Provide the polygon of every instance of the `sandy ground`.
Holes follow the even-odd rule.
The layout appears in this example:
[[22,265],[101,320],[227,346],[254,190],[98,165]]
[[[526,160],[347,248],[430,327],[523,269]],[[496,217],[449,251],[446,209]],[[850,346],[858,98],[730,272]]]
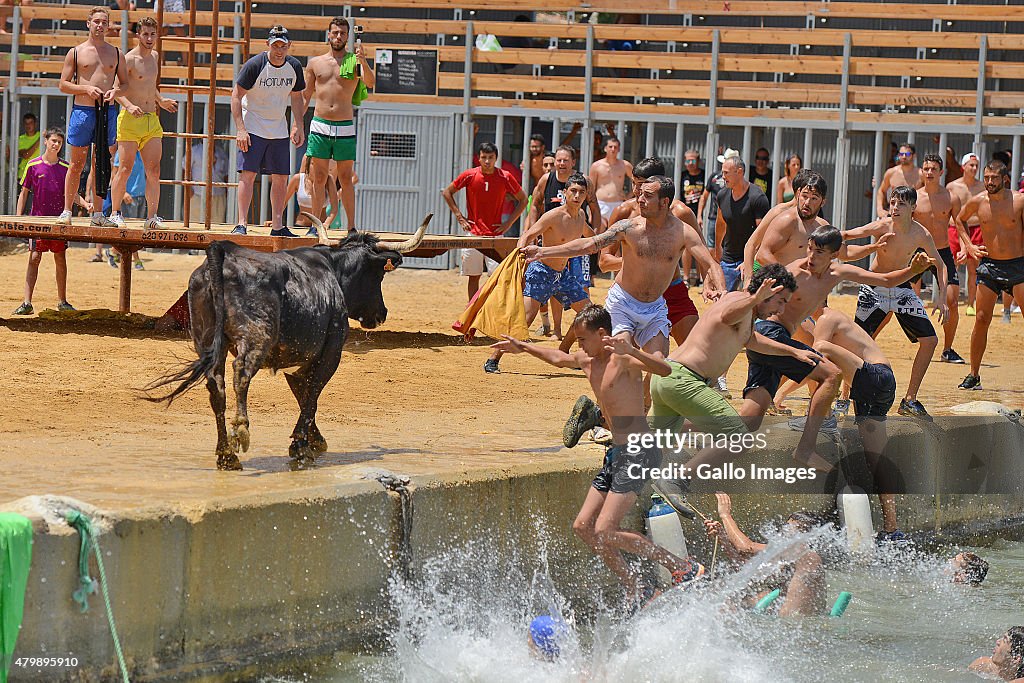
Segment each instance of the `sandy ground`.
[[[0,256],[0,339],[4,377],[0,439],[0,503],[26,495],[49,493],[67,495],[110,508],[217,504],[234,497],[352,481],[380,467],[416,476],[569,462],[596,468],[602,453],[594,444],[568,451],[561,447],[561,426],[575,399],[590,388],[580,372],[552,368],[528,356],[505,356],[502,375],[486,375],[481,368],[487,352],[482,343],[466,344],[450,327],[465,302],[465,282],[457,273],[402,269],[386,277],[384,293],[390,314],[386,325],[373,332],[353,329],[339,370],[320,399],[318,422],[330,446],[314,472],[288,472],[287,445],[298,410],[283,378],[262,370],[250,388],[251,449],[242,458],[244,473],[215,471],[215,431],[205,389],[198,386],[168,408],[142,400],[139,389],[180,361],[195,358],[185,335],[162,334],[112,321],[83,322],[8,317],[21,300],[26,254]],[[967,368],[933,362],[919,398],[937,415],[956,403],[990,399],[1020,408],[1024,391],[1021,351],[1024,321],[1019,317],[1007,326],[996,315],[982,372],[985,392],[965,392],[955,389]],[[205,257],[144,252],[145,271],[134,273],[133,312],[160,316],[185,288],[189,275]],[[117,272],[105,264],[88,263],[92,250],[69,250],[69,300],[79,309],[116,308]],[[901,392],[908,378],[914,350],[894,323],[882,332],[879,342],[892,360]],[[56,307],[52,257],[44,259],[35,298],[36,310]],[[962,317],[955,347],[966,358],[974,318]],[[729,371],[729,385],[738,396],[747,372],[742,354]],[[851,315],[856,304],[853,296],[832,297],[832,305]],[[609,282],[600,279],[594,298],[602,301]],[[794,399],[791,406],[801,413],[806,402]]]

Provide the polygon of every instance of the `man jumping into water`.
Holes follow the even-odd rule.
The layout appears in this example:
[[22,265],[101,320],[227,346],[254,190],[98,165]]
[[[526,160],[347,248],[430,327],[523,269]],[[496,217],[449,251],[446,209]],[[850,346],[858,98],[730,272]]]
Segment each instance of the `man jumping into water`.
[[627,552],[659,563],[671,572],[674,584],[681,584],[699,578],[705,572],[702,565],[676,556],[651,542],[645,535],[620,527],[623,517],[634,507],[645,480],[644,468],[659,468],[663,455],[658,448],[643,448],[638,436],[651,433],[644,415],[642,380],[644,371],[667,376],[672,369],[663,359],[635,347],[625,337],[611,337],[612,323],[609,313],[602,306],[590,305],[577,315],[574,324],[581,349],[572,354],[548,347],[526,343],[509,337],[491,347],[507,353],[527,353],[557,367],[582,369],[588,378],[611,428],[614,442],[607,448],[603,467],[595,478],[573,526],[574,532],[597,553],[626,589],[626,606],[631,610],[643,605],[652,594],[625,560],[622,553]]

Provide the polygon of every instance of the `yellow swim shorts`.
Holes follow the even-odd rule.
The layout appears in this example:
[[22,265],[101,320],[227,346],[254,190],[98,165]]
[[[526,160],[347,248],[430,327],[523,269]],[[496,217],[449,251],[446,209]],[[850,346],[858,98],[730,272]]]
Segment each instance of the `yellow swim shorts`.
[[160,140],[163,135],[163,130],[157,113],[147,113],[140,117],[132,116],[126,109],[122,109],[118,115],[116,137],[118,142],[136,142],[140,150],[150,141],[154,139]]

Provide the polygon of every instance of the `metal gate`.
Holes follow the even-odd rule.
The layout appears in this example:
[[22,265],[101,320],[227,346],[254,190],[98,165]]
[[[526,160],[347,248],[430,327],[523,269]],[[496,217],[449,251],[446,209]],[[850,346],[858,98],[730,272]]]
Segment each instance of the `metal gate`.
[[[356,170],[359,178],[356,188],[356,223],[361,229],[387,231],[412,232],[428,212],[435,214],[427,232],[433,234],[451,234],[452,215],[440,193],[453,179],[456,141],[456,120],[454,114],[434,114],[373,110],[368,102],[359,112]],[[453,262],[449,251],[436,258],[407,258],[402,266],[417,268],[448,269]]]

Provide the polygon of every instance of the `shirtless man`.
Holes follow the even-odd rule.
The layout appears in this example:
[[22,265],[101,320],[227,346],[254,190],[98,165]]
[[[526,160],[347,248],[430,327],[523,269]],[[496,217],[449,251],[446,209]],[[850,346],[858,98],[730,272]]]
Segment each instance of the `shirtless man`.
[[[671,213],[669,208],[675,194],[673,182],[665,176],[652,176],[641,187],[638,203],[641,217],[617,222],[606,231],[593,237],[578,239],[556,246],[525,245],[521,250],[529,263],[544,258],[589,254],[617,244],[622,244],[622,267],[607,295],[606,306],[612,317],[613,326],[612,335],[626,338],[645,351],[664,357],[668,355],[670,327],[668,308],[663,296],[678,270],[678,263],[684,248],[693,247],[700,243],[699,237],[687,232],[683,223]],[[718,292],[705,289],[708,297],[717,298]]]
[[[921,167],[925,185],[919,190],[917,204],[913,213],[913,218],[927,229],[933,239],[939,255],[945,266],[947,281],[946,295],[947,315],[943,325],[944,332],[943,349],[940,356],[940,362],[964,364],[964,360],[952,347],[958,325],[959,282],[956,264],[949,243],[949,228],[952,216],[958,215],[961,208],[960,199],[938,183],[943,169],[943,159],[934,153],[925,156]],[[914,283],[915,291],[920,292],[920,281]]]
[[[748,430],[738,413],[719,392],[708,386],[708,379],[723,375],[743,346],[770,356],[787,356],[790,360],[805,364],[810,372],[821,360],[820,356],[806,345],[788,345],[764,337],[754,330],[754,318],[765,319],[783,311],[798,286],[793,276],[784,266],[773,264],[759,271],[745,290],[726,293],[706,311],[691,331],[687,344],[678,346],[667,358],[672,373],[651,378],[652,405],[649,422],[653,428],[682,432],[684,417],[696,430],[711,434],[745,434]],[[709,447],[695,454],[686,464],[690,469],[702,464],[714,465],[736,456],[726,447]],[[678,510],[686,506],[679,498],[686,488],[678,482],[660,481],[653,485],[668,503]]]
[[530,162],[530,179],[532,184],[536,185],[539,181],[542,175],[547,172],[543,166],[543,161],[547,154],[547,150],[544,136],[540,134],[533,134],[530,139],[529,146]]
[[581,368],[586,375],[611,426],[612,442],[607,448],[603,467],[593,481],[573,526],[574,533],[589,546],[619,579],[625,588],[627,610],[632,611],[643,605],[653,595],[623,556],[623,551],[643,557],[667,567],[676,586],[696,579],[705,573],[702,565],[677,556],[654,544],[644,535],[621,527],[622,519],[634,506],[651,469],[660,467],[663,453],[657,448],[644,448],[638,437],[651,434],[644,415],[641,377],[644,372],[667,374],[671,368],[664,360],[634,347],[624,339],[610,336],[613,321],[602,306],[591,305],[584,309],[573,322],[582,348],[573,354],[507,337],[493,346],[500,351],[513,353],[526,352],[556,367]]
[[850,385],[856,420],[866,459],[873,472],[882,509],[884,539],[895,540],[904,537],[898,528],[894,493],[897,481],[891,465],[881,459],[887,443],[885,419],[895,400],[896,380],[889,361],[875,341],[858,325],[837,310],[826,307],[814,325],[814,348],[840,368],[844,378]]
[[[860,290],[856,315],[856,322],[874,338],[893,313],[910,342],[919,344],[912,368],[906,394],[898,409],[900,415],[928,418],[928,412],[916,397],[938,342],[936,333],[923,303],[908,280],[893,286],[864,285]],[[878,249],[870,270],[881,273],[897,270],[909,262],[916,251],[923,251],[938,264],[936,268],[937,289],[942,294],[936,304],[940,324],[948,315],[945,292],[947,283],[946,267],[938,252],[930,232],[913,218],[918,199],[917,190],[905,185],[893,189],[890,198],[889,216],[845,233],[846,239],[893,234],[885,245]]]
[[146,230],[163,228],[162,219],[157,216],[160,200],[160,171],[163,131],[159,118],[159,109],[177,112],[177,101],[161,96],[158,80],[159,68],[158,57],[154,49],[158,35],[157,22],[151,17],[145,17],[136,24],[138,45],[124,56],[129,79],[120,82],[115,94],[115,100],[122,108],[117,120],[117,136],[120,164],[112,186],[111,198],[112,206],[108,223],[124,229],[125,223],[121,213],[121,205],[138,150],[145,168],[146,182],[146,199],[148,215],[144,226]]
[[[65,181],[65,199],[64,210],[56,220],[56,225],[71,225],[71,207],[76,198],[89,147],[94,143],[97,127],[103,124],[97,117],[106,115],[107,145],[110,156],[116,152],[117,107],[113,106],[115,78],[119,83],[126,83],[129,76],[120,50],[105,42],[110,12],[104,7],[95,7],[89,11],[87,23],[89,37],[66,54],[58,86],[61,91],[74,97],[74,104],[68,123],[67,143],[70,150],[70,165]],[[107,225],[106,219],[98,209],[101,202],[97,202],[90,221],[92,225]],[[102,198],[106,193],[108,187],[96,187],[96,196]],[[109,170],[109,156],[106,165]]]
[[[888,273],[880,273],[834,261],[843,241],[841,231],[831,226],[825,226],[815,230],[809,237],[807,256],[786,266],[797,282],[797,289],[783,311],[755,324],[755,330],[764,336],[790,346],[806,347],[793,339],[794,333],[811,314],[823,305],[829,293],[843,279],[871,286],[894,287],[936,263],[925,254],[916,254],[910,266]],[[827,471],[832,466],[814,451],[820,425],[829,412],[832,400],[839,388],[840,370],[833,363],[822,361],[810,371],[806,364],[778,356],[770,356],[747,349],[748,379],[743,394],[744,400],[738,412],[745,418],[750,429],[758,428],[782,377],[786,376],[798,383],[807,378],[818,383],[812,395],[804,432],[794,454],[796,461]]]
[[888,216],[889,199],[888,195],[891,188],[902,186],[908,186],[915,189],[923,185],[919,168],[914,164],[915,148],[910,142],[900,145],[898,152],[898,159],[899,163],[886,171],[879,187],[876,199],[877,217],[882,218]]
[[[981,390],[980,367],[987,344],[987,336],[995,303],[1002,292],[1010,293],[1024,312],[1024,194],[1012,192],[1004,186],[1009,179],[1009,171],[1001,161],[991,161],[986,165],[983,177],[986,191],[969,199],[957,217],[957,227],[962,246],[968,257],[980,260],[978,267],[977,314],[971,340],[970,371],[958,388]],[[979,246],[970,242],[966,227],[975,216],[979,221],[985,245]]]
[[596,189],[596,195],[602,218],[606,225],[610,223],[609,219],[613,210],[623,202],[626,198],[624,190],[626,178],[632,173],[632,166],[629,162],[619,159],[620,142],[616,137],[610,136],[604,146],[605,154],[604,158],[594,162],[590,167],[589,176]]
[[[571,308],[578,313],[591,303],[584,286],[569,266],[569,257],[548,257],[529,263],[525,273],[525,286],[523,291],[527,328],[531,325],[541,308],[550,298],[555,297],[564,308]],[[545,245],[556,246],[579,238],[590,230],[581,210],[588,191],[587,178],[577,171],[569,176],[564,191],[564,204],[546,213],[520,236],[517,246],[521,249],[541,238]],[[497,347],[485,364],[485,370],[489,373],[497,373],[502,351]],[[560,346],[561,351],[567,352],[576,338],[571,327]]]
[[340,182],[340,199],[346,214],[348,231],[355,232],[355,191],[352,179],[356,154],[356,130],[353,121],[353,105],[357,105],[367,96],[366,89],[374,86],[376,76],[365,58],[362,41],[356,40],[353,54],[346,51],[350,30],[349,19],[335,16],[330,22],[328,28],[329,49],[326,53],[309,59],[305,71],[306,90],[302,93],[307,105],[315,95],[316,101],[308,139],[307,155],[311,157],[310,172],[313,185],[312,213],[318,216],[323,208],[325,199],[324,189],[332,160],[337,162],[337,177]]
[[[960,207],[966,206],[969,199],[985,191],[985,185],[978,177],[980,162],[976,154],[968,153],[961,158],[961,165],[964,175],[947,185],[948,191],[959,200]],[[970,256],[961,245],[956,224],[951,222],[949,229],[949,237],[954,257],[958,263],[967,262],[967,300],[966,315],[975,316],[975,309],[977,285],[977,269],[978,261]],[[971,243],[979,246],[984,244],[978,219],[975,214],[970,220],[966,227]],[[958,214],[952,213],[954,219]]]
[[[670,209],[672,214],[687,226],[684,230],[689,234],[691,227],[697,240],[689,239],[683,255],[690,255],[698,261],[698,268],[705,278],[711,278],[712,284],[708,291],[724,291],[724,275],[719,264],[711,255],[700,234],[696,217],[686,204],[677,199],[672,202]],[[672,338],[681,345],[698,319],[698,312],[690,296],[688,284],[678,270],[663,295],[667,304]],[[652,157],[640,161],[632,170],[632,197],[616,208],[611,215],[610,224],[623,220],[637,218],[640,214],[637,204],[641,186],[649,177],[665,174],[664,164],[660,158]],[[603,272],[615,272],[622,268],[621,250],[618,244],[602,251],[599,256],[599,266]]]

